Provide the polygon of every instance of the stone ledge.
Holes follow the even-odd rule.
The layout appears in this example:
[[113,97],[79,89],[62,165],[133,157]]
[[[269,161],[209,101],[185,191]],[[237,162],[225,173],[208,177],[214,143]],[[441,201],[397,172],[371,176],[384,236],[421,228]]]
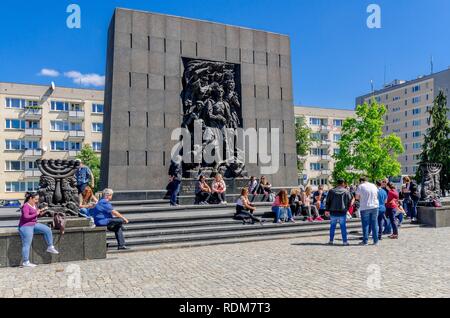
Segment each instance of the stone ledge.
[[418,217],[420,224],[421,224],[437,228],[450,227],[450,206],[444,206],[440,208],[430,207],[418,206]]
[[[65,233],[62,237],[58,231],[53,231],[54,243],[55,247],[61,253],[58,255],[52,255],[45,252],[47,247],[43,235],[35,235],[33,241],[32,248],[30,254],[30,261],[36,264],[47,264],[98,259],[106,259],[106,228],[102,227],[93,228],[83,227],[73,227],[66,229]],[[20,266],[21,262],[21,256],[22,242],[17,228],[4,228],[0,230],[0,267],[13,267]]]

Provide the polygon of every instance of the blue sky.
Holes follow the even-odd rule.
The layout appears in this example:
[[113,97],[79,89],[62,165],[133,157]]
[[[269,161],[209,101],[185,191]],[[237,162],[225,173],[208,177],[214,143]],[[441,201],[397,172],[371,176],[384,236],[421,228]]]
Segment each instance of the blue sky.
[[[370,91],[370,80],[374,81],[375,89],[394,79],[412,79],[430,72],[430,56],[434,56],[434,71],[445,69],[450,66],[450,0],[281,0],[116,0],[57,0],[37,1],[1,0],[0,5],[0,81],[47,84],[53,80],[59,85],[78,87],[80,78],[92,84],[90,88],[98,85],[105,70],[106,35],[109,22],[115,7],[124,7],[208,20],[287,34],[291,36],[293,61],[294,96],[296,104],[349,109],[354,107],[355,97]],[[66,8],[71,2],[81,6],[81,30],[66,28]],[[373,2],[381,6],[382,29],[369,29],[366,24],[368,14],[365,9]],[[54,77],[38,75],[43,68],[59,71],[60,76]]]

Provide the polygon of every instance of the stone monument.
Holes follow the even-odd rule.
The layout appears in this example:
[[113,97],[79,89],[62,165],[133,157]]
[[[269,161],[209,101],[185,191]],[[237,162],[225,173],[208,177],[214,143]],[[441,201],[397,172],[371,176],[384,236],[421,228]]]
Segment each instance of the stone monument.
[[[297,162],[292,91],[290,41],[289,36],[209,22],[125,9],[116,9],[110,25],[108,38],[101,186],[113,188],[116,192],[156,190],[165,189],[172,155],[178,151],[183,157],[184,178],[195,178],[200,172],[209,176],[217,172],[222,173],[227,178],[267,175],[274,186],[293,186],[297,184]],[[231,155],[212,163],[201,160],[193,163],[185,159],[201,153],[230,129],[254,130],[258,135],[267,130],[267,142],[260,138],[252,144],[258,147],[255,151],[224,141],[225,148]],[[199,126],[204,138],[200,144],[192,144],[180,137],[177,132],[183,129],[192,134],[195,125]],[[273,172],[268,173],[263,169],[267,166],[276,166]],[[182,139],[184,143],[181,148],[176,148]]]
[[420,165],[422,175],[421,192],[421,201],[429,202],[434,200],[440,198],[441,193],[440,180],[440,173],[442,169],[442,164],[426,163]]
[[48,207],[46,215],[48,216],[52,216],[56,213],[63,213],[68,216],[78,217],[79,213],[79,204],[80,206],[78,191],[76,185],[76,180],[74,176],[80,164],[80,161],[69,160],[37,160],[37,165],[42,175],[40,178],[39,189],[40,207],[44,206]]

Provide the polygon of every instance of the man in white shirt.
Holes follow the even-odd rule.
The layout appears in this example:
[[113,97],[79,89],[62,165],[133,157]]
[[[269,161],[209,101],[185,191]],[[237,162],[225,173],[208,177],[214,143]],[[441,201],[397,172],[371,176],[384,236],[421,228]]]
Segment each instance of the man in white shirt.
[[378,245],[379,240],[378,235],[378,210],[379,206],[378,195],[378,190],[375,184],[369,183],[366,177],[360,177],[360,185],[356,192],[356,199],[360,201],[360,207],[362,224],[363,234],[363,240],[361,243],[361,245],[367,246],[369,238],[369,228],[371,228],[373,237],[374,245]]

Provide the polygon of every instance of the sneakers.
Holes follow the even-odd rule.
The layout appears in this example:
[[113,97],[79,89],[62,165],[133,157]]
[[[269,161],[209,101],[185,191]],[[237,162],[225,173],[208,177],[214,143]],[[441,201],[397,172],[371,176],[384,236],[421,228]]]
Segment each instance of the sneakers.
[[221,205],[226,205],[229,204],[225,201],[223,201],[222,200]]
[[118,249],[119,251],[123,251],[130,250],[130,248],[126,246],[119,246]]
[[309,217],[307,218],[307,222],[311,222],[312,223],[313,222],[313,218]]
[[46,251],[46,252],[51,254],[58,255],[59,253],[55,248],[54,246],[50,246]]
[[345,242],[344,241],[343,246],[349,246],[351,245],[347,242]]
[[295,219],[293,218],[292,218],[288,221],[291,223],[296,223]]
[[334,246],[334,242],[331,241],[329,242],[328,243],[329,246]]
[[28,261],[26,263],[25,261],[22,265],[22,267],[27,268],[34,268],[38,266]]
[[389,236],[390,239],[394,239],[394,240],[398,239],[398,235],[393,235]]
[[367,246],[370,245],[366,242],[360,242],[359,245],[362,246]]
[[323,222],[325,220],[320,216],[316,218],[315,221],[319,222]]

